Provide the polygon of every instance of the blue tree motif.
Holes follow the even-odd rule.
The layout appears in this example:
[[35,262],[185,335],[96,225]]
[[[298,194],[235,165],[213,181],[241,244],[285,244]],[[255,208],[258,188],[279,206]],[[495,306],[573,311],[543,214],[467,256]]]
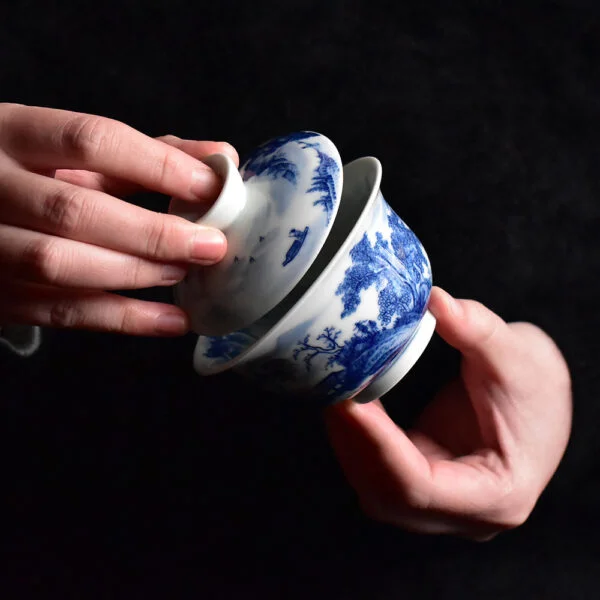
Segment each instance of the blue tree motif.
[[307,370],[311,369],[313,359],[320,355],[328,355],[327,368],[335,362],[338,355],[344,347],[339,345],[337,340],[341,334],[341,330],[337,330],[333,327],[327,327],[316,339],[317,343],[321,340],[322,344],[310,344],[310,335],[305,336],[304,340],[299,343],[293,353],[294,360],[298,360],[299,357],[304,354],[303,360]]
[[336,295],[342,296],[342,300],[344,309],[341,315],[342,319],[355,312],[360,303],[360,295],[361,291],[366,290],[378,283],[380,271],[381,270],[378,266],[378,248],[383,242],[380,234],[377,234],[377,240],[376,245],[372,246],[366,233],[350,252],[350,256],[352,260],[352,265],[345,273],[344,279],[340,284],[336,290]]
[[429,263],[415,234],[392,210],[388,208],[388,221],[391,231],[391,241],[393,253],[402,263],[404,270],[403,280],[410,284],[410,289],[412,297],[412,306],[411,317],[421,312],[427,301],[431,288],[431,274],[429,270]]
[[317,133],[309,132],[299,132],[294,134],[277,137],[259,146],[244,164],[244,171],[243,180],[246,181],[252,177],[259,175],[265,175],[272,179],[284,178],[292,184],[296,184],[298,173],[298,169],[297,165],[288,159],[282,148],[285,144],[293,141],[297,142],[317,136]]
[[378,231],[375,243],[371,243],[366,233],[351,251],[352,266],[346,271],[344,279],[337,289],[335,294],[342,297],[344,309],[341,316],[346,317],[355,312],[359,305],[361,292],[375,285],[378,292],[379,319],[383,325],[388,325],[396,314],[401,314],[410,321],[414,316],[413,311],[421,312],[423,296],[426,298],[429,292],[429,283],[423,281],[426,262],[416,236],[392,211],[388,212],[388,223],[391,229],[391,246]]
[[412,280],[424,284],[428,288],[427,283],[424,279],[425,275],[424,271],[427,266],[427,262],[424,256],[420,245],[416,236],[393,211],[388,209],[388,223],[392,232],[391,237],[391,241],[393,252],[402,262],[405,268],[412,276]]
[[397,318],[394,325],[388,328],[382,328],[374,321],[360,321],[355,324],[354,333],[350,339],[345,342],[335,358],[334,364],[342,368],[326,376],[318,385],[318,392],[328,396],[338,396],[344,393],[356,391],[361,385],[382,370],[397,354],[410,338],[411,328]]
[[317,206],[321,205],[326,213],[327,223],[330,222],[333,211],[333,202],[336,194],[335,183],[335,178],[339,171],[339,166],[334,158],[326,154],[319,149],[318,144],[303,142],[300,144],[305,148],[312,148],[316,151],[319,161],[319,163],[312,178],[310,187],[306,193],[322,192],[322,196],[313,202],[313,206]]

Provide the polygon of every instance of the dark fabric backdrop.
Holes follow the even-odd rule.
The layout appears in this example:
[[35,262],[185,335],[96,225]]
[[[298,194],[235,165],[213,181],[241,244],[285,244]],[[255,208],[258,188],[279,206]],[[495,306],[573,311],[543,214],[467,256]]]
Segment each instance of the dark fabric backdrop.
[[[261,392],[228,374],[203,381],[190,368],[194,337],[168,341],[48,330],[39,354],[27,360],[3,356],[0,371],[2,453],[2,580],[3,598],[352,598],[597,598],[600,584],[597,504],[600,500],[600,407],[598,285],[600,253],[596,239],[600,213],[600,13],[593,3],[455,2],[451,3],[326,1],[247,3],[128,0],[116,5],[20,1],[4,5],[0,22],[0,99],[114,116],[151,135],[171,133],[188,138],[228,140],[243,154],[270,136],[308,127],[333,138],[345,162],[364,155],[375,155],[383,162],[383,191],[390,203],[419,235],[431,256],[435,282],[459,296],[477,298],[509,320],[532,320],[553,335],[568,359],[574,379],[575,417],[571,444],[558,472],[525,526],[484,545],[449,538],[419,537],[365,520],[331,453],[318,411]],[[414,370],[385,402],[398,422],[406,425],[457,368],[456,355],[436,338]],[[136,201],[166,211],[167,199],[145,194]],[[150,290],[140,297],[169,298],[166,291]]]

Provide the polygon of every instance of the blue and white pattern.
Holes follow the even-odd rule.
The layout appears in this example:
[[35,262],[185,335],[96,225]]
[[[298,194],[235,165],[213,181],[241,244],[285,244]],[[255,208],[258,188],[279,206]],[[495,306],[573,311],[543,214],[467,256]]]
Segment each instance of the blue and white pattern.
[[[323,149],[322,137],[319,133],[303,131],[289,135],[278,137],[258,147],[254,154],[247,160],[241,169],[243,180],[247,181],[254,177],[261,176],[267,177],[272,180],[283,179],[294,185],[298,185],[299,169],[298,164],[290,158],[288,145],[294,141],[304,150],[312,149],[315,153],[317,158],[316,167],[314,167],[310,187],[302,191],[308,195],[316,192],[320,194],[319,198],[313,201],[313,206],[321,206],[327,216],[328,225],[333,215],[335,202],[338,195],[337,183],[341,168],[338,158],[331,155],[331,151]],[[310,138],[315,141],[309,143]]]
[[[253,177],[262,176],[267,177],[273,180],[284,179],[294,185],[298,184],[299,169],[297,163],[290,159],[288,145],[293,142],[297,143],[303,150],[313,149],[317,157],[316,168],[314,166],[310,187],[303,191],[308,195],[316,192],[320,194],[319,198],[313,201],[313,206],[321,206],[326,213],[328,225],[333,215],[335,202],[338,195],[337,183],[341,168],[338,158],[331,155],[331,151],[323,149],[322,135],[310,131],[300,131],[300,132],[276,138],[259,146],[252,156],[247,160],[241,170],[243,179],[247,181]],[[310,138],[315,141],[309,143]]]
[[194,307],[194,312],[202,318],[203,323],[218,322],[235,322],[239,328],[249,325],[282,300],[300,280],[323,246],[338,208],[342,186],[341,159],[333,143],[318,133],[304,131],[276,138],[258,147],[244,163],[239,171],[248,197],[242,215],[226,232],[228,242],[228,254],[221,262],[207,269],[197,269],[185,283],[186,304]]
[[303,245],[309,230],[308,226],[301,231],[295,229],[291,229],[288,236],[294,240],[287,252],[284,260],[281,266],[286,266],[293,261],[299,252]]
[[[341,279],[316,291],[303,303],[306,309],[291,328],[270,344],[259,343],[254,353],[251,340],[246,341],[247,358],[235,369],[259,381],[260,385],[276,392],[308,396],[329,402],[352,397],[365,388],[398,357],[411,340],[426,310],[432,284],[429,260],[417,237],[391,209],[379,193],[370,218],[346,257],[346,266],[341,272]],[[204,361],[218,354],[221,341],[205,338],[200,344],[204,354]]]
[[264,175],[274,180],[282,178],[296,184],[299,171],[296,163],[290,159],[286,152],[284,147],[288,144],[294,142],[301,143],[308,139],[321,137],[318,133],[312,132],[302,131],[274,138],[258,146],[251,156],[247,159],[242,168],[243,176],[244,181],[256,176],[260,176]]
[[319,368],[331,371],[317,386],[318,391],[329,397],[355,393],[364,387],[365,380],[369,381],[391,362],[410,340],[425,311],[431,288],[431,273],[429,263],[416,236],[387,205],[384,205],[389,230],[376,232],[374,244],[366,232],[350,253],[352,263],[335,293],[343,300],[342,320],[348,319],[357,313],[361,303],[361,295],[371,289],[376,293],[379,312],[377,320],[365,319],[354,321],[352,335],[344,340],[342,330],[330,326],[325,328],[316,336],[307,335],[298,344],[293,354],[295,360],[302,359],[307,370],[313,369],[316,362],[320,360]]
[[318,165],[315,170],[311,182],[311,187],[307,190],[307,194],[311,194],[317,192],[321,194],[319,198],[313,202],[313,206],[321,206],[327,215],[327,223],[330,223],[334,209],[333,200],[336,194],[335,183],[335,179],[339,172],[339,166],[335,160],[329,155],[322,151],[317,143],[309,143],[304,141],[300,144],[305,148],[311,148],[316,152],[318,159]]
[[213,336],[209,338],[210,344],[205,353],[206,358],[213,359],[215,364],[222,364],[230,361],[234,359],[245,350],[254,343],[257,339],[249,330],[245,329],[223,336]]

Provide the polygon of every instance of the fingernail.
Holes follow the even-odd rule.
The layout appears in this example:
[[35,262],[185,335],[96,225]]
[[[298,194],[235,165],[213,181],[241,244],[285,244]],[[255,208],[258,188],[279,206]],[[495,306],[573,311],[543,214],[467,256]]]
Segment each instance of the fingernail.
[[158,316],[156,320],[155,327],[157,333],[165,335],[184,335],[189,330],[187,318],[181,314],[171,313],[165,313]]
[[163,280],[167,282],[176,282],[181,281],[185,277],[187,273],[187,269],[183,267],[174,265],[165,265],[163,269],[162,276]]
[[222,186],[222,179],[211,169],[207,167],[193,172],[192,177],[192,184],[190,190],[190,192],[193,198],[198,200],[213,199],[217,196]]
[[192,241],[191,253],[191,257],[196,263],[206,265],[214,264],[223,258],[226,250],[226,239],[223,233],[216,229],[203,227],[199,227]]

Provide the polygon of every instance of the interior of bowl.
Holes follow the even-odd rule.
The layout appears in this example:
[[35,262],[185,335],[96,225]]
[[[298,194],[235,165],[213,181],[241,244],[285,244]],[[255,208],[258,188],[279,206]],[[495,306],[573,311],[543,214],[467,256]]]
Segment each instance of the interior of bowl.
[[351,242],[353,229],[360,226],[361,217],[366,214],[371,203],[375,201],[381,177],[381,166],[377,158],[365,157],[356,160],[344,166],[344,182],[340,205],[336,218],[326,242],[315,260],[301,280],[285,298],[265,315],[244,330],[221,336],[199,336],[194,362],[196,368],[202,375],[221,372],[233,366],[247,352],[268,334],[278,334],[275,330],[285,326],[285,316],[300,302],[314,284],[318,288],[318,280],[326,275],[335,263],[337,254],[346,252],[344,246]]

